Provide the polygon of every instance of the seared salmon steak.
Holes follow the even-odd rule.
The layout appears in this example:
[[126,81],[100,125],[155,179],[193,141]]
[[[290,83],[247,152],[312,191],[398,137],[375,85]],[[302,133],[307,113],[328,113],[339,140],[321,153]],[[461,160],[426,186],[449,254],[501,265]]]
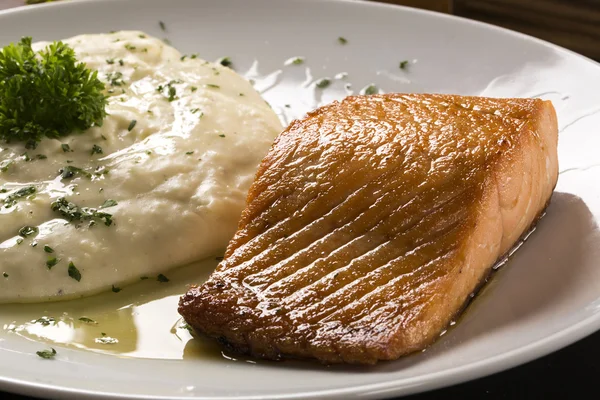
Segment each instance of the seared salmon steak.
[[370,96],[353,96],[323,107],[294,122],[280,134],[260,166],[250,191],[237,233],[229,244],[223,260],[205,284],[192,288],[180,299],[179,312],[197,332],[211,336],[237,351],[268,359],[287,357],[315,358],[323,362],[372,364],[380,360],[391,360],[429,346],[459,313],[496,264],[535,223],[548,204],[558,177],[557,143],[558,135],[556,114],[551,102],[535,99],[501,99],[430,94],[387,94]]

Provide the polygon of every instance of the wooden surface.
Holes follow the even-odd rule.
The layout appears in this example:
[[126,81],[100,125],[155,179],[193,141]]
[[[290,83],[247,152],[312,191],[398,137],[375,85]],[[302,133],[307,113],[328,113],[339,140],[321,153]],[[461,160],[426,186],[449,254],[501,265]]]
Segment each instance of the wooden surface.
[[600,61],[600,0],[377,0],[382,2],[423,8],[448,13],[493,24],[524,33],[549,41]]

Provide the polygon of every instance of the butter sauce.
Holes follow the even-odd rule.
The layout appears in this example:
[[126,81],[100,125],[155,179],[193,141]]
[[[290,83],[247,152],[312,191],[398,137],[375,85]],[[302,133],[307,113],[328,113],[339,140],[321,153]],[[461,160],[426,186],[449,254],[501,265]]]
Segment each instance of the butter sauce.
[[[221,357],[221,349],[214,341],[200,337],[193,338],[177,311],[177,305],[180,295],[184,293],[189,283],[203,281],[218,263],[213,257],[175,270],[167,275],[169,282],[160,283],[154,276],[124,288],[117,293],[109,292],[82,299],[53,303],[0,305],[0,340],[13,334],[29,340],[44,342],[51,346],[65,346],[100,353],[129,357],[179,360],[191,357]],[[114,343],[104,338],[116,339]]]

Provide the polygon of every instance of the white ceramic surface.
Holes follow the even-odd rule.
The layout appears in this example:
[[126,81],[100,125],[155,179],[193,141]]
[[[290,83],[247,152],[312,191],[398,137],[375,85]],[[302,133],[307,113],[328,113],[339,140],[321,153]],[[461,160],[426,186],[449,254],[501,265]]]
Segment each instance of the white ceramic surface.
[[[0,389],[36,395],[76,399],[101,398],[295,399],[300,398],[381,398],[427,390],[479,377],[529,361],[569,344],[600,328],[600,237],[597,225],[600,214],[600,157],[600,67],[596,63],[558,47],[519,34],[454,17],[391,6],[339,0],[104,0],[63,2],[0,13],[0,45],[29,34],[36,40],[59,39],[77,34],[137,28],[168,39],[183,52],[197,52],[209,60],[231,55],[237,70],[255,78],[265,97],[285,119],[300,115],[318,104],[346,96],[348,81],[356,91],[372,82],[387,92],[435,92],[497,96],[538,96],[554,100],[561,128],[559,153],[561,176],[549,211],[529,240],[499,272],[472,305],[460,322],[427,351],[395,362],[383,363],[373,368],[327,367],[306,363],[251,363],[219,359],[175,361],[125,358],[61,348],[56,361],[42,360],[34,354],[42,345],[9,335],[0,334]],[[336,80],[323,92],[314,88],[314,80],[335,75],[347,71],[347,80]],[[305,65],[284,67],[284,61],[293,56],[306,57]],[[398,69],[399,61],[412,60],[407,71]],[[167,32],[160,31],[158,20],[165,21]],[[349,40],[345,46],[337,42],[339,35]]]

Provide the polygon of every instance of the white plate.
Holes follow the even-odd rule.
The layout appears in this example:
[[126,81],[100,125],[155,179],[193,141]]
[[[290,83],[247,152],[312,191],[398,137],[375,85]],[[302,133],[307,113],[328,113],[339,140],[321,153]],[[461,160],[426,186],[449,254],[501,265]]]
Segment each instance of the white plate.
[[[42,396],[73,398],[191,398],[214,399],[255,398],[281,399],[302,398],[376,398],[418,392],[464,381],[512,367],[566,346],[600,328],[600,237],[596,226],[600,212],[600,162],[597,156],[600,140],[600,68],[594,62],[545,42],[479,23],[433,13],[383,5],[347,1],[253,0],[104,0],[93,2],[73,2],[18,9],[0,14],[0,44],[31,34],[35,40],[61,39],[76,34],[135,28],[163,37],[157,21],[165,21],[170,41],[184,52],[199,52],[207,60],[230,55],[238,70],[264,77],[256,82],[274,108],[299,115],[316,105],[312,87],[302,87],[308,67],[314,79],[346,72],[355,90],[373,82],[386,91],[451,93],[498,96],[540,96],[554,101],[560,121],[560,179],[551,205],[536,232],[494,279],[455,327],[424,353],[365,369],[292,363],[251,363],[222,360],[168,361],[116,357],[63,348],[55,361],[42,360],[34,354],[42,345],[6,335],[0,339],[0,389]],[[325,102],[345,96],[344,82],[336,80],[319,101]],[[283,67],[284,60],[294,56],[306,56],[305,66]],[[407,71],[399,70],[398,63],[406,58],[413,61]],[[339,35],[348,39],[346,46],[336,42]]]

